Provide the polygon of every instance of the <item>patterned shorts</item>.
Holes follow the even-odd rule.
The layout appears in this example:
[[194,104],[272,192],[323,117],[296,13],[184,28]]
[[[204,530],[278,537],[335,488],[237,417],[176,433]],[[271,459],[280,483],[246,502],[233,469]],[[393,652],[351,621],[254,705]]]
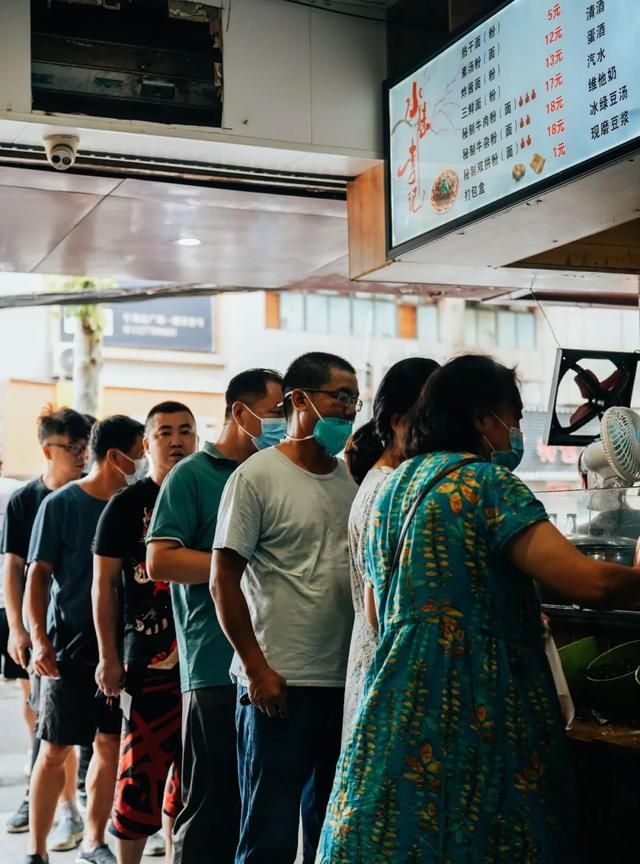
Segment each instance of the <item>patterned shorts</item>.
[[121,839],[141,839],[160,831],[163,811],[174,819],[181,809],[179,771],[181,756],[181,698],[178,669],[167,671],[156,671],[147,670],[139,686],[131,687],[132,699],[130,719],[123,718],[120,754],[110,832]]

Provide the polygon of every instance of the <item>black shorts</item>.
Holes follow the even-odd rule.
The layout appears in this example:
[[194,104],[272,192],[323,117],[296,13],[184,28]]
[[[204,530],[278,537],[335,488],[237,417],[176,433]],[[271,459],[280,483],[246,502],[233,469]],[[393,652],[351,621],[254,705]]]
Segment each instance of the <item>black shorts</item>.
[[28,679],[28,673],[22,667],[15,663],[8,653],[7,649],[9,634],[9,627],[5,609],[0,607],[0,670],[6,680]]
[[101,693],[97,695],[97,686],[94,679],[95,669],[91,666],[74,666],[70,664],[59,665],[61,675],[59,679],[43,678],[37,732],[39,738],[60,745],[91,745],[97,733],[121,736],[122,715],[117,699],[108,701]]

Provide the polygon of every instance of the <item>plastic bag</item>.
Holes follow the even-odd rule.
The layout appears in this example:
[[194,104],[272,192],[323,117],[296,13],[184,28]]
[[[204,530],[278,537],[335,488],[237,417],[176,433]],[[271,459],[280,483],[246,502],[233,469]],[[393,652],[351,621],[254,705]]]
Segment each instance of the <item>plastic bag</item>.
[[547,626],[545,628],[544,640],[545,644],[545,652],[551,671],[560,703],[562,713],[565,720],[565,729],[570,729],[575,717],[575,708],[562,667],[560,656],[550,631]]

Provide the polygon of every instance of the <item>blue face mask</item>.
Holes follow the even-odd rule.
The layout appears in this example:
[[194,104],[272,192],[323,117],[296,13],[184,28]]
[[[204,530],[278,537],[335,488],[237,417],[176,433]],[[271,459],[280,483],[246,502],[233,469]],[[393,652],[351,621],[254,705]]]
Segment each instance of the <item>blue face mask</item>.
[[494,413],[494,417],[509,431],[509,436],[510,450],[497,451],[485,436],[485,440],[492,449],[490,458],[492,463],[505,467],[512,471],[518,467],[522,460],[524,453],[524,444],[522,432],[515,427],[509,427],[498,417]]
[[343,451],[352,432],[353,428],[353,422],[344,418],[330,417],[322,417],[317,423],[314,429],[313,437],[331,456],[335,456]]
[[313,439],[333,457],[343,451],[353,430],[353,420],[333,416],[323,417],[305,392],[306,398],[318,417],[318,420],[311,435],[301,439],[290,438],[293,440],[306,440]]
[[257,450],[261,450],[276,445],[282,441],[286,435],[287,423],[284,418],[262,418],[255,414],[246,404],[245,406],[249,412],[261,422],[261,433],[255,437],[242,427],[240,427],[252,440]]

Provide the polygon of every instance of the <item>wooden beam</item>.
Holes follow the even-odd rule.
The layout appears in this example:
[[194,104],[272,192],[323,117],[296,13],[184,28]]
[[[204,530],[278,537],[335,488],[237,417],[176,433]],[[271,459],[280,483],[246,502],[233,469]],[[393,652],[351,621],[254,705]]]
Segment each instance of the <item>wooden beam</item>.
[[512,263],[511,267],[559,270],[574,270],[594,272],[640,274],[640,219],[636,219],[565,245],[555,247],[537,255]]
[[384,165],[380,164],[347,183],[348,238],[349,252],[349,279],[357,279],[386,265],[385,215],[384,192]]

